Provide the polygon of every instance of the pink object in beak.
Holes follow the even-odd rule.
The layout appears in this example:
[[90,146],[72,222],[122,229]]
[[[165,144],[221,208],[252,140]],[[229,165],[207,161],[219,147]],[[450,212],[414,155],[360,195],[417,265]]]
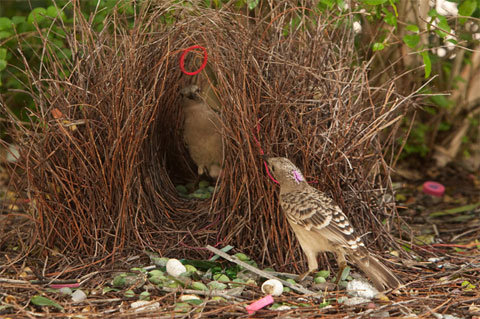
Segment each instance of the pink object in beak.
[[246,311],[247,309],[248,314],[252,314],[256,312],[255,311],[259,310],[273,303],[274,301],[272,295],[268,295],[256,301],[251,304],[246,306]]
[[430,195],[434,196],[439,197],[443,196],[445,191],[445,187],[441,184],[437,182],[432,181],[428,181],[423,184],[423,192]]

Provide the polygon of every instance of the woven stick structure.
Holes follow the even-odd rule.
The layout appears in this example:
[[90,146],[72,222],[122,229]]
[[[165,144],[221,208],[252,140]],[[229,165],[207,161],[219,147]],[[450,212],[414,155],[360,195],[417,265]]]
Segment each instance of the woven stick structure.
[[[168,256],[205,257],[209,253],[203,248],[208,244],[220,246],[230,244],[279,270],[302,269],[302,256],[277,203],[277,187],[268,177],[259,155],[263,152],[277,156],[287,156],[301,168],[308,180],[334,198],[360,231],[370,232],[364,239],[372,248],[383,249],[392,246],[390,230],[398,228],[394,206],[383,200],[391,188],[387,155],[392,153],[393,129],[405,101],[395,93],[393,82],[370,88],[367,68],[358,64],[353,45],[353,35],[347,19],[325,15],[284,1],[273,7],[257,9],[268,13],[255,19],[227,6],[220,10],[197,7],[182,7],[169,1],[158,7],[146,6],[133,18],[133,27],[127,27],[130,20],[114,15],[102,32],[94,32],[92,26],[81,14],[77,14],[76,32],[69,38],[74,57],[73,62],[67,63],[45,45],[45,53],[51,61],[39,70],[27,69],[31,77],[30,89],[38,105],[31,125],[17,123],[15,135],[21,148],[21,165],[25,173],[19,180],[31,201],[31,210],[36,226],[32,241],[39,241],[47,247],[57,247],[65,254],[78,254],[99,259],[129,249],[151,249]],[[175,188],[176,184],[195,179],[195,168],[183,143],[182,130],[183,114],[179,107],[180,89],[186,85],[208,80],[219,102],[224,134],[225,164],[212,198],[208,200],[191,200],[180,197]],[[208,52],[208,69],[195,76],[187,76],[180,71],[179,58],[183,50],[193,45],[202,45]],[[195,69],[202,60],[201,52],[186,55],[185,65],[188,70]]]

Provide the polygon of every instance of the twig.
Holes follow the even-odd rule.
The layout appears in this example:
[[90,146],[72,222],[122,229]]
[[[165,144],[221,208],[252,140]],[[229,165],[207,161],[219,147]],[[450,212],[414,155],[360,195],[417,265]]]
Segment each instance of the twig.
[[281,282],[283,285],[301,293],[311,295],[315,295],[319,292],[314,292],[309,290],[298,284],[295,285],[290,283],[275,276],[270,273],[263,271],[252,266],[240,260],[235,256],[231,256],[207,244],[207,249],[222,257],[227,260],[237,264],[245,268],[250,271],[259,275],[262,277],[270,279],[275,279]]
[[207,291],[188,289],[183,289],[164,287],[162,287],[159,289],[168,292],[181,292],[187,294],[192,294],[206,296],[217,296],[222,297],[228,299],[234,299],[238,301],[245,301],[245,299],[235,296],[229,295],[228,292],[223,292],[216,290],[211,291]]

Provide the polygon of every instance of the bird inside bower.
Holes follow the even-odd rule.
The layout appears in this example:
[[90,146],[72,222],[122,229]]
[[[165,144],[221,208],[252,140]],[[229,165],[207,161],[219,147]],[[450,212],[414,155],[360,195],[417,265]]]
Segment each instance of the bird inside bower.
[[181,104],[184,114],[184,122],[183,133],[184,141],[188,149],[190,156],[197,166],[199,176],[205,174],[216,180],[220,176],[224,158],[223,149],[222,124],[218,114],[207,104],[202,96],[200,89],[197,85],[189,85],[180,90],[181,98]]
[[394,275],[391,270],[370,254],[359,236],[357,236],[352,226],[341,209],[332,199],[322,192],[311,186],[306,182],[301,171],[287,158],[279,157],[264,157],[267,163],[268,168],[280,185],[280,205],[308,261],[308,271],[300,276],[300,280],[310,273],[318,269],[317,255],[321,252],[330,252],[334,253],[340,269],[337,275],[337,283],[344,269],[347,265],[347,260],[362,270],[373,283],[376,288],[380,291],[397,288],[402,285],[401,280]]

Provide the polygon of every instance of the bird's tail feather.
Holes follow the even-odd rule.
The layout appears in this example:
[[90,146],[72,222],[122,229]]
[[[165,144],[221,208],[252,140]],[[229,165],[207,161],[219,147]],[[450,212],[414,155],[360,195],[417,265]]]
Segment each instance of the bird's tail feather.
[[383,291],[390,288],[395,289],[402,285],[401,280],[394,275],[391,270],[384,265],[378,260],[374,257],[368,254],[361,256],[351,256],[355,258],[354,262],[367,276],[373,283],[376,289],[380,291]]

